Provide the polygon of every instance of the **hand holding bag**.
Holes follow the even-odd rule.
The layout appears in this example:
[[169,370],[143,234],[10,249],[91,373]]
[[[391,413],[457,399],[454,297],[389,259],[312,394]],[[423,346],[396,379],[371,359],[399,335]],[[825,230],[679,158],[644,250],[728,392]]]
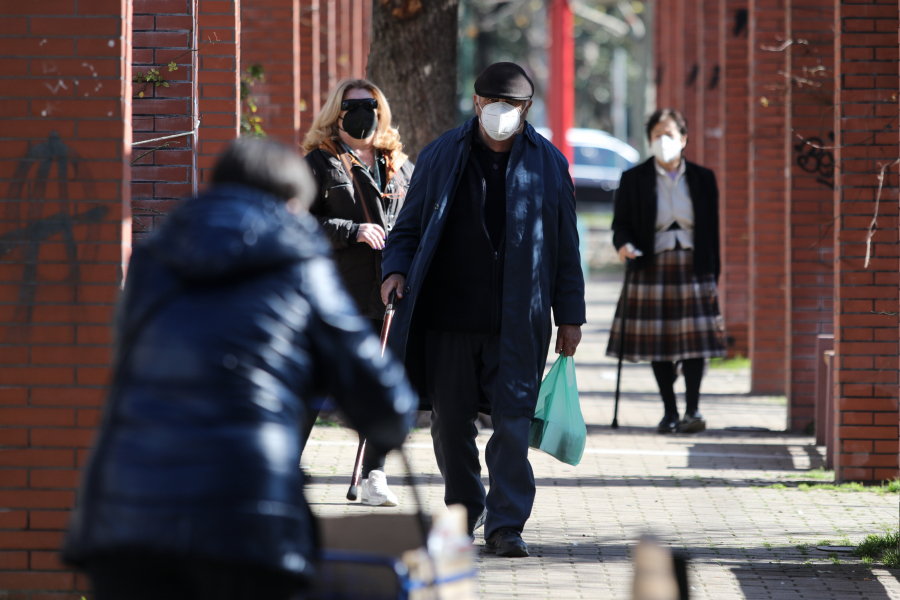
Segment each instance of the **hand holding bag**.
[[535,414],[532,420],[529,443],[530,447],[541,450],[561,461],[574,466],[579,464],[584,451],[586,440],[586,426],[580,408],[573,358],[560,355],[541,384]]

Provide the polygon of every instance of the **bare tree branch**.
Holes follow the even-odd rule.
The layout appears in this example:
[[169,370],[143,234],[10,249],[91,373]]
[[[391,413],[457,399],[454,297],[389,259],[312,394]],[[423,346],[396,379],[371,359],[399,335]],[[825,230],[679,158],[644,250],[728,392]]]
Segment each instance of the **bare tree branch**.
[[869,227],[866,243],[866,255],[864,268],[868,268],[871,256],[871,241],[877,229],[877,221],[881,196],[883,188],[884,178],[886,170],[893,166],[900,163],[900,157],[892,162],[882,167],[878,176],[879,185],[877,193],[873,218]]

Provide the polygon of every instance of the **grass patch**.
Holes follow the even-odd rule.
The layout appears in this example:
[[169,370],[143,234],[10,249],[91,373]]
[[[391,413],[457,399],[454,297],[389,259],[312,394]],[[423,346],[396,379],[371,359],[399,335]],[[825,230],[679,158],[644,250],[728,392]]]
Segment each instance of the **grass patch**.
[[817,491],[834,491],[843,493],[860,492],[871,492],[882,496],[888,494],[897,494],[900,490],[900,481],[896,480],[882,482],[880,485],[867,486],[857,482],[851,482],[840,484],[830,483],[800,482],[776,483],[766,486],[760,486],[764,489],[795,489],[802,492]]
[[898,554],[898,542],[900,542],[900,533],[891,526],[885,525],[882,534],[869,534],[855,549],[852,554],[861,558],[864,564],[871,567],[877,562],[891,568],[900,568],[900,554]]
[[799,475],[787,475],[786,478],[799,479],[810,479],[826,481],[834,481],[834,470],[826,470],[823,468],[816,468]]
[[598,211],[584,212],[578,212],[577,216],[578,220],[584,223],[588,228],[607,229],[611,229],[613,214],[612,210],[596,210]]
[[739,355],[731,359],[723,358],[712,358],[709,363],[710,369],[725,370],[745,370],[750,369],[751,363],[750,359]]
[[317,417],[315,424],[315,426],[324,427],[341,427],[340,423],[336,421],[325,418]]

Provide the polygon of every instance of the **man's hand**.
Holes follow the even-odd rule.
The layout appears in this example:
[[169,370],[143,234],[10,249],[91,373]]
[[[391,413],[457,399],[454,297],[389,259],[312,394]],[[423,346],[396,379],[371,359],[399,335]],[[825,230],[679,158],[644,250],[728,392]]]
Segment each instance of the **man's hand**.
[[570,357],[574,355],[579,344],[582,338],[581,325],[569,325],[563,324],[558,327],[556,346],[556,354],[562,353],[565,357]]
[[376,250],[383,250],[385,243],[385,233],[381,226],[369,223],[359,224],[357,236],[357,241],[366,243]]
[[398,299],[403,297],[403,292],[405,285],[405,276],[396,273],[389,276],[384,282],[381,289],[381,296],[384,304],[387,305],[390,297],[391,291],[396,291],[396,296]]

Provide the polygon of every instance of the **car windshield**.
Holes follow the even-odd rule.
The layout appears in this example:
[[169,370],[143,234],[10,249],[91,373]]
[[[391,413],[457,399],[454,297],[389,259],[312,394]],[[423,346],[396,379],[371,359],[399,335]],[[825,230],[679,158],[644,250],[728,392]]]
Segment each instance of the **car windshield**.
[[620,154],[608,149],[589,146],[574,146],[575,165],[581,165],[599,167],[607,167],[623,169],[629,167],[627,162]]

